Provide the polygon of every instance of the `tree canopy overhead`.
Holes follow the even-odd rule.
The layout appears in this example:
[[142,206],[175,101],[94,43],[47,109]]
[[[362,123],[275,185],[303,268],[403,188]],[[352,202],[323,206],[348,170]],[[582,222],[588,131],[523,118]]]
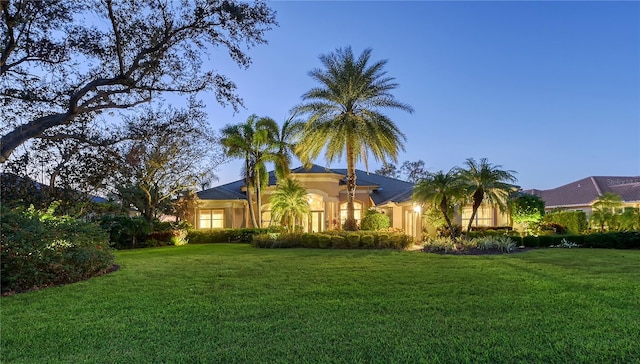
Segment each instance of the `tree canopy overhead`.
[[212,47],[222,47],[239,67],[249,67],[250,59],[246,52],[247,48],[267,42],[263,35],[276,24],[275,12],[262,1],[250,2],[227,0],[142,0],[132,1],[110,0],[2,0],[0,4],[0,70],[3,116],[0,162],[6,161],[15,149],[27,140],[48,135],[63,138],[75,136],[60,129],[106,110],[127,109],[154,99],[164,92],[187,94],[202,91],[213,91],[218,102],[235,108],[242,104],[233,81],[217,71],[209,59]]

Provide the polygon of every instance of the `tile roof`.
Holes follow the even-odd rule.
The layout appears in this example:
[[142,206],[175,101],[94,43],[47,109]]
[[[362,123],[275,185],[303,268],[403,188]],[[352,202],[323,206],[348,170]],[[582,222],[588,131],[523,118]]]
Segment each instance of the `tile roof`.
[[[373,187],[370,196],[376,205],[382,204],[388,202],[402,202],[410,199],[413,191],[413,183],[379,175],[356,169],[357,186],[368,186]],[[197,193],[200,199],[212,200],[246,199],[246,194],[241,190],[245,185],[243,180],[239,180],[227,184],[211,188]],[[309,173],[313,174],[330,173],[336,174],[344,176],[341,183],[346,183],[346,169],[331,169],[314,164],[309,168],[300,167],[292,169],[291,172],[296,174]],[[269,185],[275,185],[277,180],[272,170],[269,174]]]
[[[356,183],[361,186],[377,186],[377,188],[371,192],[370,196],[376,205],[379,205],[390,202],[403,202],[411,199],[413,191],[414,184],[409,182],[404,181],[356,169]],[[347,170],[345,169],[333,169],[338,173],[342,174],[346,176]]]
[[246,199],[246,195],[241,189],[245,185],[243,180],[239,180],[230,183],[212,188],[205,190],[197,192],[198,198],[205,200],[229,200]]
[[593,203],[597,198],[605,193],[610,192],[618,194],[626,202],[640,202],[640,176],[633,176],[629,177],[621,176],[590,176],[553,189],[545,190],[528,190],[524,192],[540,196],[545,202],[547,208],[566,206],[589,205]]

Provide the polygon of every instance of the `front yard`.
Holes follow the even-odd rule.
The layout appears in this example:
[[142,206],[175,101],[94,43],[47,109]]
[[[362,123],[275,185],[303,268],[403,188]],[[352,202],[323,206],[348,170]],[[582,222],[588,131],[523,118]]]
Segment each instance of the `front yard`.
[[488,256],[454,256],[401,251],[290,249],[256,249],[244,244],[183,246],[117,252],[118,271],[80,283],[1,298],[1,362],[87,362],[131,363],[136,362],[341,362],[345,363],[398,362],[524,362],[528,363],[577,362],[640,362],[640,250],[542,249],[516,254]]

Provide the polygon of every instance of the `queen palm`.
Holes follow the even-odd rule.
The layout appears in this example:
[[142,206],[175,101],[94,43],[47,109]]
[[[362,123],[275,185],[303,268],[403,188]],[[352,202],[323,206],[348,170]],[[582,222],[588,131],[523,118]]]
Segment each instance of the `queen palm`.
[[[247,189],[247,196],[252,223],[254,227],[261,227],[261,190],[268,184],[268,175],[265,163],[276,160],[277,147],[275,141],[278,134],[278,126],[273,119],[263,117],[259,118],[255,115],[251,115],[246,122],[227,126],[222,129],[221,143],[227,156],[244,159],[243,172]],[[253,208],[253,194],[255,190],[257,211]]]
[[468,158],[465,163],[466,167],[459,171],[462,179],[466,185],[466,192],[472,203],[472,213],[467,226],[467,236],[469,233],[478,209],[483,201],[487,201],[490,205],[498,206],[501,210],[505,210],[508,197],[516,188],[514,185],[509,183],[517,180],[514,174],[517,172],[509,170],[502,170],[500,165],[494,165],[488,162],[487,158],[483,158],[478,162],[472,158]]
[[417,202],[424,204],[430,204],[442,213],[450,232],[452,239],[455,243],[456,239],[455,230],[451,221],[450,214],[454,205],[460,198],[464,191],[464,187],[461,182],[459,173],[455,168],[446,173],[439,171],[435,173],[430,173],[417,184],[414,189],[412,198]]
[[274,144],[276,148],[275,155],[275,174],[279,182],[289,176],[292,156],[295,152],[297,141],[305,124],[296,119],[296,114],[292,113],[290,117],[285,121],[275,137]]
[[369,62],[372,49],[366,49],[356,60],[350,46],[319,57],[323,67],[312,70],[309,75],[321,84],[303,95],[303,104],[295,107],[293,111],[309,115],[296,150],[303,163],[309,165],[323,150],[328,163],[341,158],[345,152],[347,164],[347,217],[344,230],[355,230],[357,226],[354,216],[354,200],[356,188],[355,163],[360,160],[366,164],[369,153],[378,161],[386,161],[389,156],[395,162],[399,151],[404,149],[403,143],[407,138],[390,119],[378,110],[385,108],[398,109],[410,112],[414,111],[409,105],[398,102],[390,92],[398,86],[383,69],[387,61]]
[[293,179],[287,178],[278,182],[278,186],[270,198],[271,209],[275,220],[286,223],[287,231],[293,231],[296,220],[300,221],[302,217],[310,212],[306,189]]

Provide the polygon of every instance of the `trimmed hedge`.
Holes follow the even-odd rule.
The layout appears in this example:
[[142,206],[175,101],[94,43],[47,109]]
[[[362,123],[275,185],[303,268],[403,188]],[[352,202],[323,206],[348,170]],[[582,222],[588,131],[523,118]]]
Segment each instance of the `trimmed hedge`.
[[251,243],[253,238],[255,235],[266,234],[275,230],[271,228],[244,228],[240,229],[232,229],[210,230],[192,230],[188,231],[187,238],[190,244],[230,243]]
[[515,240],[527,247],[548,247],[552,245],[557,245],[562,244],[563,240],[575,243],[585,248],[625,249],[640,249],[640,232],[635,231],[633,232],[618,232],[598,233],[586,235],[545,235],[537,236],[514,237]]
[[318,233],[288,234],[262,234],[254,236],[252,245],[259,248],[290,248],[294,247],[309,248],[334,249],[405,249],[409,247],[413,244],[413,237],[399,233],[380,233],[373,231],[361,231],[355,232],[333,231]]
[[557,212],[552,212],[548,213],[543,216],[543,222],[551,223],[555,223],[560,225],[566,228],[568,233],[575,234],[580,234],[584,232],[588,227],[587,219],[586,214],[582,211],[559,211]]
[[366,213],[361,222],[361,230],[377,230],[386,229],[390,227],[390,218],[386,215],[375,210],[371,209],[366,212]]

